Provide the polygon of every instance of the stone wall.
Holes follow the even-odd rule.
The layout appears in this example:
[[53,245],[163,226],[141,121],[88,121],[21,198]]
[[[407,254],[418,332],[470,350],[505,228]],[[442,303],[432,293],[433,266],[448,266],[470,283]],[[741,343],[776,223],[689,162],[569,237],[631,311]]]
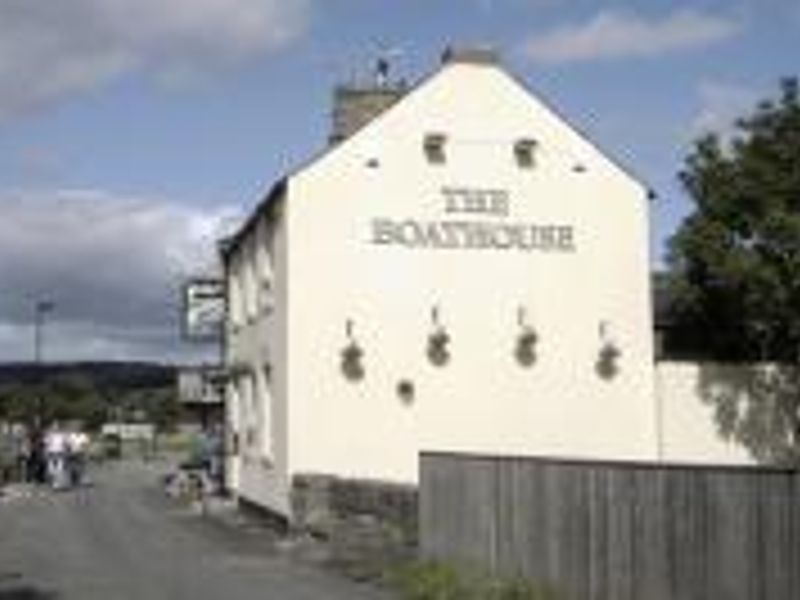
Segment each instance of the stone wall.
[[418,492],[416,487],[376,481],[352,480],[320,475],[300,475],[294,477],[291,496],[293,516],[292,526],[298,538],[311,538],[317,542],[314,552],[316,559],[357,579],[371,579],[379,577],[394,566],[416,557],[418,537]]

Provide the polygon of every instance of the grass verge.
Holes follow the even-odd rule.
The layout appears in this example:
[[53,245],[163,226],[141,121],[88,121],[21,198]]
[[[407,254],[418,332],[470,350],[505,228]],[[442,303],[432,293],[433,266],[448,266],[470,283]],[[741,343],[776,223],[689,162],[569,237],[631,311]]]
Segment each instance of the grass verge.
[[433,562],[415,562],[391,572],[387,577],[387,582],[391,588],[396,589],[404,600],[560,600],[560,596],[548,586],[519,578],[504,578],[473,569],[459,569],[452,565]]

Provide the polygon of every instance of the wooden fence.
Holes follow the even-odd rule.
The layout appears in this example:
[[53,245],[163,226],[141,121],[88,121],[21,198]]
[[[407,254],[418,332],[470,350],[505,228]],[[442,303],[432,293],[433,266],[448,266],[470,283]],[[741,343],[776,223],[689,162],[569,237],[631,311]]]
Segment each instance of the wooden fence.
[[428,558],[445,560],[509,575],[522,575],[554,587],[565,600],[793,600],[800,598],[800,474],[790,470],[750,468],[580,462],[524,458],[507,458],[427,453],[421,457],[420,502],[421,551]]

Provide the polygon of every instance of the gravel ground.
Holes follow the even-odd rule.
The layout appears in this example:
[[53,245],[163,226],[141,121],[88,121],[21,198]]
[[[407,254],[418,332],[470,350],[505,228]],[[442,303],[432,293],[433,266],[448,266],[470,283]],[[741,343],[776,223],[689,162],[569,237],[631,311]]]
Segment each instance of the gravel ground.
[[131,462],[108,465],[92,473],[94,485],[66,492],[43,491],[23,486],[8,488],[0,499],[0,600],[157,600],[161,599],[222,600],[377,600],[386,598],[380,591],[341,579],[327,572],[295,564],[276,550],[275,540],[264,530],[221,514],[205,518],[165,497],[158,486],[158,467]]

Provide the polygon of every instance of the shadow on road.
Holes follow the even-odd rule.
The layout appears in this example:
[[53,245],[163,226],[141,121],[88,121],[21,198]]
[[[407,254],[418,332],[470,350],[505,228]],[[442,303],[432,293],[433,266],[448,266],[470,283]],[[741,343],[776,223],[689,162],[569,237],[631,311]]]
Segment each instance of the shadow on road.
[[4,589],[0,589],[0,600],[58,600],[59,596],[58,594],[50,591],[46,591],[32,586],[23,585]]
[[0,572],[0,600],[58,600],[60,595],[51,591],[46,591],[31,585],[19,583],[22,576],[20,572]]

